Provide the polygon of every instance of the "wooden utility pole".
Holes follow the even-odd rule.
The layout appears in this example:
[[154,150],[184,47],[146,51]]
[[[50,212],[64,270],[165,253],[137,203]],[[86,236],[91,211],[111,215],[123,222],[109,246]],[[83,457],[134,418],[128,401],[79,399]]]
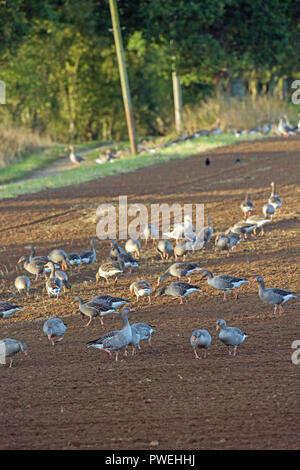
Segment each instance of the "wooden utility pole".
[[109,0],[110,9],[115,43],[117,55],[120,77],[123,99],[127,123],[129,137],[131,148],[132,155],[136,155],[137,151],[136,135],[130,92],[128,79],[123,45],[120,26],[118,11],[117,7],[116,0]]
[[[176,68],[175,57],[173,57],[172,62],[172,73],[173,95],[174,103],[175,123],[176,131],[180,134],[183,128],[183,113],[182,92],[181,87],[180,78],[177,74]],[[171,46],[173,46],[173,41],[171,41]]]

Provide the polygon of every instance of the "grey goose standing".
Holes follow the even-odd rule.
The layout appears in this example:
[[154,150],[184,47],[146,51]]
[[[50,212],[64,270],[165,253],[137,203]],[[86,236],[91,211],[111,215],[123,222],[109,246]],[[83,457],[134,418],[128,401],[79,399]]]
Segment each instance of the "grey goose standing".
[[104,323],[102,319],[102,316],[112,313],[116,313],[116,311],[113,307],[109,307],[104,305],[100,303],[98,303],[92,300],[85,302],[82,301],[81,297],[77,295],[75,298],[76,301],[79,301],[79,308],[82,317],[87,316],[89,319],[88,323],[83,326],[87,327],[91,323],[92,319],[99,316],[100,318],[101,324],[104,325]]
[[198,329],[194,330],[190,338],[190,342],[194,352],[195,356],[195,358],[199,358],[199,357],[197,353],[197,348],[204,349],[204,353],[203,358],[206,358],[207,354],[207,350],[211,344],[212,341],[210,333],[206,330],[202,329]]
[[217,235],[215,239],[215,245],[218,250],[227,250],[227,257],[229,257],[231,252],[242,240],[242,239],[239,235],[232,233],[227,234],[227,235],[223,234]]
[[156,249],[160,256],[162,260],[168,260],[171,255],[172,255],[173,251],[172,246],[169,240],[159,240],[157,245]]
[[282,205],[282,202],[279,196],[277,195],[276,190],[276,186],[275,182],[271,182],[271,187],[272,189],[271,194],[269,198],[268,203],[272,205],[276,211],[277,210],[279,212]]
[[198,286],[183,282],[174,282],[167,286],[161,287],[157,289],[155,293],[155,297],[156,297],[164,295],[170,296],[175,298],[173,299],[180,299],[180,304],[183,304],[183,298],[195,292],[200,292],[200,290]]
[[265,284],[263,278],[260,276],[256,276],[254,280],[259,283],[259,289],[258,293],[261,300],[274,306],[274,315],[277,311],[278,307],[281,314],[284,311],[282,305],[290,299],[293,298],[298,298],[289,290],[285,290],[277,288],[265,288]]
[[202,268],[198,267],[195,263],[174,263],[158,278],[157,285],[161,285],[159,284],[164,281],[168,276],[172,276],[178,278],[179,281],[182,277],[188,277],[188,283],[192,282],[191,281],[191,275],[196,271],[202,271]]
[[88,348],[93,347],[105,351],[111,359],[111,351],[115,351],[115,360],[118,361],[118,357],[119,351],[127,346],[131,342],[132,338],[132,330],[130,324],[128,320],[128,316],[130,312],[130,307],[125,307],[122,311],[123,328],[120,330],[114,330],[109,332],[93,341],[87,342]]
[[151,287],[148,281],[144,280],[139,280],[132,283],[129,288],[131,294],[132,294],[136,295],[137,299],[138,302],[139,298],[140,297],[147,296],[149,304],[151,304]]
[[31,282],[28,276],[23,275],[21,276],[17,276],[16,280],[15,278],[14,284],[19,294],[23,291],[25,292],[28,297],[29,295],[29,294]]
[[95,243],[98,242],[98,238],[94,237],[93,237],[91,241],[91,246],[90,250],[88,250],[80,254],[81,259],[83,264],[94,264],[94,263],[96,260],[96,256]]
[[11,368],[13,364],[14,357],[17,353],[21,351],[23,352],[26,357],[28,353],[28,349],[26,343],[22,340],[18,340],[9,338],[5,338],[0,340],[0,364],[6,364],[6,358],[9,358],[10,363],[9,367]]
[[[250,282],[245,279],[240,277],[228,275],[227,274],[214,276],[211,272],[207,270],[203,270],[200,277],[207,277],[207,284],[216,289],[224,292],[224,300],[226,300],[226,292],[229,290],[233,290],[244,284]],[[238,294],[235,292],[235,299],[238,299]]]
[[[226,321],[223,319],[218,319],[216,323],[216,331],[220,330],[219,335],[219,339],[228,347],[229,355],[231,355],[233,350],[233,354],[235,357],[237,350],[238,346],[246,339],[248,335],[238,328],[234,327],[230,327],[226,325]],[[230,348],[231,347],[234,349],[230,350]]]
[[251,195],[249,194],[247,194],[244,201],[241,203],[240,207],[243,213],[245,218],[247,218],[248,214],[254,210],[254,208],[253,204],[251,200]]

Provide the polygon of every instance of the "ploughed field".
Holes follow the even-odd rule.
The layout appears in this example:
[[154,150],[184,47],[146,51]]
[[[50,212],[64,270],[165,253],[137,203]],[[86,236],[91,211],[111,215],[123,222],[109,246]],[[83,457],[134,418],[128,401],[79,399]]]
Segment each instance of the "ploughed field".
[[[174,160],[126,174],[117,175],[75,186],[0,201],[0,299],[17,303],[24,308],[8,320],[0,319],[0,337],[22,339],[28,344],[29,356],[17,354],[12,368],[0,365],[2,405],[0,411],[1,449],[104,449],[108,450],[229,449],[299,449],[300,415],[299,400],[300,366],[292,363],[292,342],[300,339],[300,224],[300,138],[290,137],[240,143],[182,160]],[[95,214],[98,204],[105,202],[117,204],[119,195],[128,195],[128,204],[179,203],[205,203],[205,222],[210,215],[215,232],[205,249],[189,254],[188,259],[217,274],[231,274],[252,280],[258,274],[264,278],[267,286],[292,290],[299,297],[286,302],[283,313],[273,314],[273,307],[259,300],[257,282],[240,286],[238,301],[229,293],[225,302],[221,292],[211,288],[199,273],[192,276],[192,283],[200,286],[202,292],[192,294],[182,303],[169,297],[153,298],[150,306],[145,297],[138,302],[129,294],[129,285],[136,279],[147,279],[155,290],[158,276],[175,260],[162,261],[152,244],[143,245],[139,267],[120,276],[118,283],[95,282],[96,272],[101,262],[107,259],[111,243],[107,240],[96,243],[97,259],[94,265],[67,271],[73,289],[59,295],[59,299],[48,299],[44,280],[32,280],[30,297],[15,293],[14,280],[17,275],[28,274],[17,260],[26,253],[25,245],[32,242],[38,255],[47,255],[53,247],[63,248],[67,253],[87,250],[96,232]],[[101,351],[87,347],[86,343],[108,331],[121,328],[121,317],[117,315],[104,316],[104,327],[96,317],[86,329],[87,319],[80,318],[76,294],[87,300],[100,293],[107,293],[131,300],[130,322],[145,322],[155,326],[151,349],[145,340],[134,356],[120,354],[118,363]],[[271,181],[277,182],[277,191],[283,202],[282,209],[266,227],[264,237],[251,235],[239,244],[230,256],[215,250],[213,238],[242,217],[240,206],[247,192],[251,194],[256,214],[261,215],[261,207],[269,199]],[[218,318],[224,318],[228,325],[239,327],[249,335],[233,357],[219,339],[215,327]],[[207,329],[213,336],[207,359],[195,359],[190,343],[192,331],[198,328]],[[43,322],[50,317],[61,317],[67,325],[66,337],[53,347],[42,331]],[[176,279],[167,277],[166,285]],[[211,163],[204,165],[208,155]]]

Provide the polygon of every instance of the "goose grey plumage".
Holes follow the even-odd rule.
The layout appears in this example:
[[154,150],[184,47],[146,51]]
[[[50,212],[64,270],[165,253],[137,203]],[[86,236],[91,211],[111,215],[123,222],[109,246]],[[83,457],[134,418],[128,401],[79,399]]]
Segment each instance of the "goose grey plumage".
[[114,282],[117,283],[118,279],[118,275],[123,272],[118,263],[111,262],[108,262],[101,264],[96,274],[96,282],[98,283],[101,277],[105,279],[108,284],[108,279],[111,277],[115,277],[115,278]]
[[219,338],[228,348],[229,354],[230,356],[232,352],[230,349],[231,345],[233,347],[233,354],[235,357],[237,350],[238,346],[246,339],[248,335],[238,328],[234,327],[229,327],[226,325],[226,321],[222,319],[218,319],[216,323],[216,330],[220,330]]
[[69,253],[68,256],[69,262],[71,266],[77,266],[79,270],[82,262],[81,256],[77,253]]
[[23,262],[24,269],[28,272],[36,276],[34,280],[38,280],[40,276],[45,275],[44,270],[44,266],[34,261],[30,261],[28,256],[23,256],[21,257],[20,257],[17,263],[19,264]]
[[84,158],[79,155],[75,153],[74,146],[72,145],[70,145],[69,148],[71,151],[69,155],[70,160],[76,167],[80,165],[84,160]]
[[22,311],[24,309],[20,306],[7,301],[0,301],[0,318],[10,318],[11,315],[18,311]]
[[125,269],[123,268],[129,268],[129,269],[131,272],[133,267],[138,267],[138,264],[133,256],[129,253],[119,253],[118,256],[117,260],[122,271]]
[[148,240],[152,238],[152,243],[154,244],[157,239],[158,239],[159,233],[158,229],[154,226],[148,223],[145,227],[143,231],[143,235],[145,240],[145,245],[147,245],[148,241]]
[[133,239],[131,238],[127,240],[125,244],[125,251],[137,257],[138,258],[140,258],[141,248],[141,244],[139,240]]
[[239,221],[225,231],[225,235],[232,233],[240,235],[241,237],[244,236],[244,238],[247,238],[247,234],[251,232],[256,228],[256,224],[243,221]]
[[165,272],[165,273],[158,278],[157,284],[158,286],[162,282],[169,276],[177,277],[180,281],[181,277],[188,277],[188,283],[192,282],[191,281],[191,275],[196,271],[201,271],[202,269],[203,268],[199,268],[196,264],[192,263],[173,263]]
[[66,332],[67,327],[66,325],[61,319],[57,318],[50,318],[44,322],[43,327],[43,331],[44,333],[52,344],[54,347],[55,343],[55,342],[59,342],[62,341]]
[[50,267],[51,271],[50,275],[46,282],[46,288],[48,295],[49,299],[53,294],[54,297],[55,295],[58,300],[58,296],[63,288],[63,282],[60,277],[59,278],[56,274],[56,270],[53,262],[49,260],[49,262],[45,264],[45,267]]
[[129,301],[119,297],[113,296],[106,294],[101,294],[92,298],[90,302],[93,303],[98,303],[102,305],[102,306],[109,307],[115,309],[121,307],[125,305],[129,305]]
[[176,299],[180,298],[180,304],[183,304],[183,297],[185,297],[195,292],[201,292],[198,286],[183,282],[174,282],[169,285],[170,286],[165,286],[157,289],[155,293],[155,297],[156,297],[164,295],[175,297],[173,298]]
[[171,243],[167,240],[159,240],[158,244],[156,249],[160,255],[161,259],[164,260],[164,259],[168,260],[172,253],[173,252]]
[[264,225],[271,222],[271,220],[267,214],[265,217],[264,217],[257,215],[253,215],[247,218],[246,221],[248,223],[254,223],[256,224],[256,228],[253,231],[254,235],[258,234],[256,232],[259,227],[261,229],[260,234],[262,236],[265,234],[264,229]]
[[122,311],[123,328],[120,330],[114,330],[109,332],[97,339],[87,342],[88,348],[93,347],[105,351],[111,359],[111,351],[115,351],[115,360],[118,361],[118,357],[119,351],[127,346],[131,342],[132,338],[132,330],[130,324],[128,320],[128,316],[130,312],[130,307],[125,307]]
[[17,353],[21,351],[23,352],[26,357],[28,353],[28,348],[26,344],[23,340],[18,340],[9,338],[5,338],[0,340],[0,364],[6,364],[6,358],[9,358],[10,363],[9,367],[11,368],[13,364],[14,357]]
[[251,194],[247,194],[244,201],[241,203],[240,207],[243,213],[245,218],[247,218],[248,214],[254,210],[254,208],[253,204],[251,200]]
[[197,249],[202,249],[210,240],[214,232],[214,229],[211,223],[212,217],[208,217],[208,226],[205,227],[197,233],[195,232],[191,232],[186,235],[186,237],[189,241],[187,244],[188,251],[189,250],[195,251]]
[[[250,282],[245,279],[240,277],[228,275],[227,274],[214,276],[211,272],[207,270],[203,270],[200,277],[207,277],[207,281],[208,285],[218,290],[222,290],[224,293],[224,300],[226,300],[226,292],[229,290],[233,290],[237,288],[243,284]],[[238,299],[238,294],[235,292],[235,298]]]
[[262,207],[263,216],[264,214],[265,218],[269,218],[271,221],[275,213],[275,209],[273,205],[268,203],[267,204],[263,204],[265,205]]
[[116,313],[116,310],[112,307],[106,306],[100,303],[101,302],[95,302],[92,298],[90,301],[84,302],[83,301],[80,296],[77,295],[75,298],[76,301],[79,301],[79,308],[82,317],[87,316],[89,319],[88,323],[83,326],[87,327],[91,323],[92,319],[99,316],[102,325],[104,325],[103,318],[101,317],[111,313]]
[[69,281],[68,276],[64,271],[56,270],[55,272],[55,276],[62,281],[62,283],[63,291],[66,292],[66,289],[71,289],[72,287],[71,283]]
[[263,278],[260,276],[256,276],[254,280],[259,283],[259,289],[258,293],[261,300],[274,306],[274,315],[279,307],[279,312],[282,313],[284,312],[282,305],[290,299],[293,298],[298,298],[289,290],[285,290],[277,288],[265,288],[265,284]]
[[272,189],[271,194],[269,198],[268,203],[272,205],[273,206],[275,210],[279,210],[279,212],[282,205],[282,202],[280,198],[276,193],[276,186],[275,182],[271,182],[271,187]]
[[51,250],[51,251],[48,255],[49,260],[56,264],[61,264],[62,270],[67,270],[70,264],[67,253],[64,250],[55,248],[56,249]]
[[94,237],[93,237],[91,241],[91,249],[84,252],[80,255],[82,262],[82,263],[89,264],[94,264],[94,263],[96,260],[96,251],[94,246],[97,241],[98,243],[98,238]]
[[109,253],[109,257],[114,261],[117,261],[118,259],[119,254],[126,254],[125,250],[122,247],[118,246],[117,242],[114,240],[112,241],[111,242],[111,248]]
[[[148,340],[148,343],[151,348],[152,346],[151,340],[152,334],[156,331],[154,327],[154,326],[144,323],[136,323],[132,325],[131,324],[131,328],[135,330],[139,334],[140,338],[140,341],[144,340]],[[141,349],[140,345],[138,345],[138,348]]]
[[144,280],[140,280],[132,283],[129,288],[131,294],[135,294],[137,298],[137,302],[139,299],[139,297],[147,296],[149,304],[151,304],[151,287],[148,281]]
[[212,341],[210,333],[206,330],[201,329],[198,329],[194,330],[190,338],[190,342],[194,352],[195,356],[195,358],[199,358],[198,354],[197,353],[197,348],[199,348],[204,349],[204,353],[203,358],[207,358],[207,350],[211,344]]
[[242,238],[238,235],[233,233],[226,234],[228,235],[223,234],[217,235],[215,239],[215,246],[216,246],[218,250],[227,250],[227,257],[231,256],[230,255],[230,252],[241,242]]
[[185,260],[186,256],[187,252],[188,254],[189,248],[188,241],[184,240],[182,240],[176,244],[173,251],[174,251],[175,262],[176,260],[177,262],[179,257],[183,257],[183,260]]
[[19,294],[23,291],[25,292],[28,297],[29,295],[29,294],[31,282],[28,276],[23,275],[21,276],[17,276],[16,280],[15,278],[14,284]]

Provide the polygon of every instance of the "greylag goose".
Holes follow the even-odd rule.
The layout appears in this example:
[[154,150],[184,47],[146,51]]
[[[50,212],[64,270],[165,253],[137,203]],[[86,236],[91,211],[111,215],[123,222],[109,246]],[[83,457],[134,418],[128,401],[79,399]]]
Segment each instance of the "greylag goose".
[[187,283],[181,282],[174,282],[167,286],[161,287],[156,290],[155,297],[166,295],[174,297],[174,299],[180,299],[180,304],[183,304],[183,297],[185,297],[195,292],[201,292],[198,286]]
[[0,301],[0,318],[10,318],[11,315],[18,311],[22,311],[23,310],[21,306],[14,304],[10,302],[4,301]]
[[77,253],[69,253],[68,256],[69,262],[71,266],[77,266],[78,268],[79,271],[82,261],[81,256]]
[[25,246],[25,248],[30,250],[29,261],[31,262],[35,262],[39,264],[45,265],[50,259],[46,256],[36,256],[35,254],[36,252],[34,246],[31,244]]
[[174,263],[167,269],[163,275],[158,278],[157,284],[158,286],[162,282],[169,276],[177,277],[180,281],[181,277],[188,277],[188,283],[192,282],[191,281],[191,274],[195,272],[196,271],[201,271],[202,269],[203,268],[199,268],[196,264],[190,263]]
[[255,223],[256,224],[256,228],[253,231],[254,235],[258,234],[256,232],[259,227],[261,229],[260,234],[262,236],[265,234],[264,229],[264,225],[271,222],[271,220],[268,216],[264,217],[257,215],[253,215],[249,217],[248,217],[246,221],[247,222],[251,224],[251,223]]
[[46,263],[45,267],[50,267],[51,271],[50,275],[46,282],[46,288],[48,295],[49,299],[53,294],[54,297],[55,295],[58,300],[58,296],[63,288],[63,283],[61,279],[57,275],[56,277],[56,272],[54,264],[52,261],[48,261],[50,262]]
[[55,271],[55,276],[62,281],[62,283],[63,291],[66,292],[66,289],[70,289],[72,288],[71,283],[70,283],[67,275],[64,271],[56,270]]
[[245,218],[247,218],[248,214],[254,210],[253,204],[251,200],[251,195],[249,194],[247,194],[244,201],[241,203],[240,207],[243,213]]
[[208,226],[205,227],[196,234],[196,232],[187,234],[186,237],[189,241],[187,245],[188,249],[193,251],[198,250],[204,247],[210,240],[214,232],[214,229],[211,223],[212,217],[208,217]]
[[247,238],[247,234],[251,232],[256,228],[256,224],[252,223],[249,223],[245,221],[239,221],[225,231],[225,235],[229,235],[227,234],[232,233],[242,236],[240,237],[244,236],[245,240]]
[[151,287],[148,281],[144,280],[138,280],[140,281],[136,281],[131,284],[129,289],[131,294],[135,294],[137,298],[137,302],[139,299],[139,297],[147,296],[149,304],[151,304]]
[[123,272],[122,268],[121,270],[118,263],[111,262],[107,262],[102,264],[101,264],[96,274],[96,281],[98,284],[100,277],[101,277],[105,279],[108,284],[109,280],[108,282],[109,277],[115,277],[115,278],[114,282],[117,283],[118,279],[118,275]]
[[23,276],[19,276],[15,279],[14,284],[19,294],[23,291],[25,292],[28,297],[29,295],[29,293],[31,282],[28,276],[22,275]]
[[171,243],[167,240],[160,240],[157,245],[157,248],[156,248],[162,260],[166,259],[167,261],[169,258],[169,257],[172,253],[173,252]]
[[117,261],[118,259],[119,254],[126,254],[125,250],[121,247],[118,246],[117,242],[113,240],[112,242],[111,240],[111,249],[109,253],[109,257],[114,261]]
[[[139,335],[140,337],[140,341],[145,340],[147,339],[148,341],[149,346],[152,347],[151,338],[153,333],[156,331],[153,326],[145,323],[136,323],[132,325],[131,324],[131,328],[136,331]],[[141,349],[140,344],[138,344],[138,348]]]
[[44,274],[45,276],[43,265],[33,261],[30,261],[28,256],[22,256],[17,262],[18,264],[23,262],[24,269],[28,272],[35,275],[35,280],[38,280],[39,277]]
[[8,356],[10,363],[9,367],[12,367],[13,363],[14,357],[17,353],[21,351],[23,352],[26,357],[28,353],[28,349],[26,343],[22,340],[18,340],[7,338],[3,338],[5,339],[0,340],[0,364],[6,364],[6,359]]
[[270,197],[268,201],[268,203],[272,205],[276,211],[277,209],[279,212],[282,205],[282,202],[280,198],[276,193],[276,187],[275,182],[271,182],[271,187],[272,189]]
[[231,256],[230,255],[230,252],[242,241],[241,237],[236,234],[230,234],[224,235],[226,234],[220,234],[222,235],[217,235],[215,239],[215,246],[216,246],[218,250],[227,250],[227,257]]
[[71,151],[69,155],[70,160],[74,165],[76,167],[80,165],[84,160],[80,155],[76,154],[74,150],[74,146],[72,145],[70,145],[69,148]]
[[46,320],[43,325],[43,331],[44,333],[52,344],[54,347],[55,343],[55,342],[59,342],[63,340],[65,333],[67,328],[65,324],[61,319],[57,318],[51,318],[47,320]]
[[124,270],[124,268],[129,268],[131,272],[133,267],[138,267],[138,264],[134,258],[130,253],[119,253],[118,258],[117,258],[120,268],[120,269]]
[[105,294],[101,294],[92,298],[90,302],[94,303],[98,303],[106,307],[109,307],[115,309],[121,307],[125,305],[129,305],[130,302],[122,298]]
[[190,341],[192,347],[195,355],[195,358],[199,358],[198,354],[197,353],[197,348],[199,348],[204,349],[204,353],[203,358],[206,358],[207,354],[207,350],[211,344],[212,338],[211,340],[211,336],[207,330],[199,329],[193,331]]
[[[203,270],[200,276],[203,277],[207,277],[207,284],[216,289],[224,292],[224,300],[226,300],[226,292],[229,290],[233,290],[237,288],[243,284],[250,282],[246,280],[246,279],[225,274],[226,275],[221,275],[213,276],[212,272],[207,270]],[[238,299],[238,294],[235,292],[235,299]]]
[[272,220],[274,213],[275,215],[275,210],[274,206],[268,203],[263,206],[262,211],[265,217],[271,220]]
[[111,331],[102,336],[101,337],[87,343],[88,347],[96,348],[105,351],[108,355],[111,359],[111,351],[115,351],[115,360],[118,361],[118,357],[119,351],[127,346],[131,342],[132,338],[132,330],[128,318],[130,311],[129,307],[125,307],[122,311],[123,328],[121,330],[117,330]]
[[[67,254],[64,250],[54,248],[56,249],[51,250],[51,251],[48,255],[48,259],[52,262],[56,264],[61,264],[63,270],[67,270],[69,265],[70,265],[69,259]],[[47,264],[46,262],[45,265]]]
[[265,288],[265,284],[263,278],[260,276],[256,276],[254,280],[259,283],[259,289],[258,293],[261,300],[274,306],[274,315],[276,312],[279,305],[279,312],[282,313],[284,312],[282,305],[290,299],[293,298],[297,298],[297,296],[293,295],[290,290],[285,290],[277,288]]
[[140,258],[141,247],[141,243],[137,240],[131,238],[127,240],[125,244],[125,251],[137,257],[138,258]]
[[94,264],[94,263],[96,259],[96,251],[94,246],[97,241],[98,243],[98,238],[94,237],[93,237],[91,241],[91,249],[82,253],[80,256],[83,263],[88,264]]
[[101,164],[114,161],[115,159],[115,158],[111,149],[109,149],[104,153],[101,152],[101,148],[99,151],[99,155],[97,159],[96,160],[95,159],[96,163]]
[[79,308],[82,317],[87,316],[89,319],[88,323],[83,326],[88,327],[92,320],[94,318],[99,316],[100,317],[101,325],[105,325],[102,319],[102,316],[112,313],[116,313],[116,310],[112,307],[106,306],[99,302],[95,302],[93,299],[89,301],[84,303],[81,298],[80,296],[76,296],[74,300],[79,301]]
[[158,238],[159,234],[159,233],[158,229],[154,226],[150,224],[147,224],[143,231],[143,236],[145,240],[145,244],[147,245],[149,239],[152,239],[153,245]]
[[175,261],[178,261],[178,258],[183,257],[183,261],[184,260],[186,259],[186,255],[189,250],[189,246],[187,241],[186,240],[182,240],[175,245],[174,249],[174,253]]
[[247,334],[238,328],[234,327],[227,327],[224,319],[218,319],[216,323],[216,330],[220,330],[219,338],[228,348],[229,354],[230,356],[232,352],[230,349],[231,345],[233,347],[233,354],[235,357],[237,350],[238,346],[247,338]]

